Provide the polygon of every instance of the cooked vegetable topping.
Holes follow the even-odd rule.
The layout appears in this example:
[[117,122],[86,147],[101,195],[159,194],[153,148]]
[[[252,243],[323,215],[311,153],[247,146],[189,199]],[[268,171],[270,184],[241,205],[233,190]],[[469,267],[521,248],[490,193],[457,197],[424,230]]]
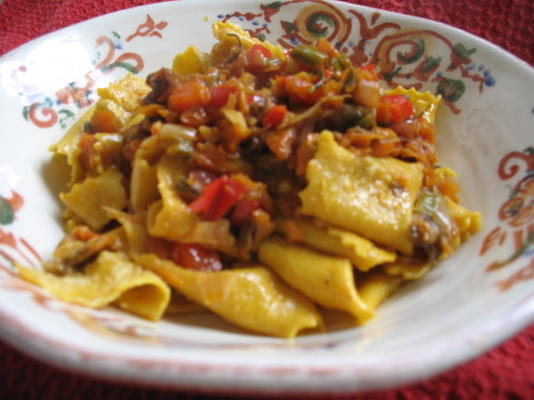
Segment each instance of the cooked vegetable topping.
[[[374,65],[355,66],[324,37],[313,44],[301,44],[288,51],[257,39],[233,24],[218,22],[212,26],[217,42],[208,54],[191,46],[174,58],[172,68],[161,68],[143,80],[130,75],[100,91],[101,100],[54,148],[55,153],[66,156],[72,170],[69,191],[60,196],[66,206],[67,236],[59,245],[46,273],[34,274],[24,270],[24,276],[49,288],[63,298],[99,307],[113,301],[125,309],[148,318],[158,318],[168,302],[167,284],[236,325],[266,334],[291,337],[305,329],[323,326],[314,304],[345,311],[362,324],[373,316],[378,305],[405,281],[417,279],[479,229],[479,215],[458,205],[459,188],[453,170],[436,166],[435,115],[439,97],[411,89],[384,90]],[[90,300],[90,290],[101,280],[106,280],[106,299]]]
[[204,219],[211,221],[216,220],[223,217],[232,207],[236,205],[246,190],[242,184],[224,175],[214,180],[205,186],[200,196],[189,205],[191,210],[202,215]]

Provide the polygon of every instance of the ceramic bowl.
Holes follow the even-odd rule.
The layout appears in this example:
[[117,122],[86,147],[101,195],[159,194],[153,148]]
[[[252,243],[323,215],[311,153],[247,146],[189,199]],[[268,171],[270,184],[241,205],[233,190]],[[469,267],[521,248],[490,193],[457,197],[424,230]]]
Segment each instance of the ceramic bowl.
[[[431,21],[343,3],[293,0],[280,2],[198,0],[162,3],[130,9],[89,20],[36,39],[0,58],[0,316],[0,337],[21,350],[54,365],[97,376],[138,383],[197,390],[266,393],[350,392],[395,386],[428,377],[475,357],[517,332],[534,319],[534,133],[534,73],[531,67],[496,46],[462,31]],[[386,84],[411,86],[442,95],[444,102],[438,114],[438,147],[442,163],[458,171],[463,204],[482,213],[484,228],[450,257],[420,280],[407,285],[382,305],[375,320],[363,327],[342,327],[323,334],[311,334],[291,340],[261,337],[231,327],[215,316],[170,317],[154,324],[111,309],[91,310],[58,301],[40,289],[19,279],[13,269],[14,261],[39,268],[42,260],[50,256],[62,233],[60,221],[61,206],[57,200],[62,172],[51,163],[48,147],[58,140],[96,98],[96,89],[131,72],[141,76],[171,63],[173,56],[191,44],[208,51],[214,42],[210,30],[211,22],[222,20],[238,23],[258,37],[264,37],[286,47],[324,37],[333,42],[356,64],[375,63],[387,79]]]

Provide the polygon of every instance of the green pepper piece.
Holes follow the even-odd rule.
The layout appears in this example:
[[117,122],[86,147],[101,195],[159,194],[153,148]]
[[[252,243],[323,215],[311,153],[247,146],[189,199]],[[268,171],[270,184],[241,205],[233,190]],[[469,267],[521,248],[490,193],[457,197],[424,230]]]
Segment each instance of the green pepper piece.
[[327,60],[328,56],[321,52],[316,49],[315,47],[306,45],[300,45],[293,48],[291,52],[291,57],[309,66],[314,67],[318,67],[323,64],[323,62]]
[[340,54],[339,56],[332,61],[332,67],[334,71],[339,72],[340,72],[346,68],[352,67],[352,64],[345,54]]

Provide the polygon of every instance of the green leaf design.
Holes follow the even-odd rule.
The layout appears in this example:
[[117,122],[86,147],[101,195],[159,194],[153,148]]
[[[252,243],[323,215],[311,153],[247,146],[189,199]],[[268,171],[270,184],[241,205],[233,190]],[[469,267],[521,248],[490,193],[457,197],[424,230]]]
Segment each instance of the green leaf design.
[[440,57],[436,58],[432,57],[429,57],[429,58],[425,60],[421,70],[422,70],[423,73],[429,72],[434,68],[438,66],[441,62],[442,58]]
[[392,71],[386,72],[383,73],[383,76],[386,81],[388,81],[392,80],[395,76],[401,72],[402,68],[399,66]]
[[75,115],[74,114],[72,111],[66,109],[62,109],[57,112],[62,115],[63,115],[63,118],[74,118]]
[[409,64],[414,62],[418,60],[422,57],[426,50],[425,43],[422,39],[416,37],[412,37],[408,40],[414,44],[414,46],[412,50],[408,52],[399,54],[398,58],[401,62],[405,64]]
[[275,1],[268,4],[264,5],[263,6],[263,7],[273,9],[277,9],[281,7],[282,6],[282,2],[280,1]]
[[44,101],[40,104],[39,105],[39,106],[47,108],[52,108],[54,104],[53,100],[49,97],[46,97]]
[[22,110],[22,114],[25,120],[28,121],[29,117],[29,112],[30,106],[24,106]]
[[305,24],[306,28],[311,35],[318,38],[321,37],[326,37],[328,34],[328,29],[323,27],[326,25],[333,29],[336,25],[335,20],[331,16],[321,12],[315,12],[307,18]]
[[67,122],[69,119],[73,119],[75,118],[75,114],[71,111],[66,109],[62,109],[58,111],[58,114],[62,116],[61,117],[59,121],[60,123],[61,128],[64,129],[67,127]]
[[4,198],[0,197],[0,224],[4,225],[12,223],[14,219],[14,212],[11,206]]
[[463,95],[465,91],[465,84],[460,80],[456,80],[445,78],[438,84],[437,90],[438,94],[442,95],[445,100],[451,102],[455,102],[460,99]]
[[133,66],[125,62],[116,62],[102,67],[102,71],[105,72],[111,69],[118,67],[123,68],[127,70],[132,73],[137,74],[139,71]]
[[476,48],[468,49],[461,43],[457,43],[453,45],[452,49],[454,54],[460,58],[463,59],[469,59],[471,55],[477,51]]

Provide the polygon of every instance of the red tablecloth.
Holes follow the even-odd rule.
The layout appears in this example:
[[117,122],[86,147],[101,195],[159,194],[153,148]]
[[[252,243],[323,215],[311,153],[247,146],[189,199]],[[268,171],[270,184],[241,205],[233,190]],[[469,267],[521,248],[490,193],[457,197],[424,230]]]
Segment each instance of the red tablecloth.
[[[351,396],[331,396],[332,399],[534,399],[534,324],[496,349],[473,361],[429,380],[398,389]],[[450,24],[482,37],[504,48],[534,65],[534,0],[410,0],[363,0],[350,2],[429,18]],[[172,393],[108,383],[63,372],[33,360],[0,343],[0,399],[42,399],[46,400],[73,399],[199,399],[216,398],[220,400],[232,398],[221,396],[193,395],[186,393]],[[105,13],[133,6],[157,2],[157,0],[4,0],[0,2],[0,55],[35,37],[68,25]]]

